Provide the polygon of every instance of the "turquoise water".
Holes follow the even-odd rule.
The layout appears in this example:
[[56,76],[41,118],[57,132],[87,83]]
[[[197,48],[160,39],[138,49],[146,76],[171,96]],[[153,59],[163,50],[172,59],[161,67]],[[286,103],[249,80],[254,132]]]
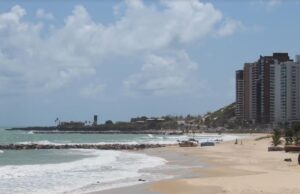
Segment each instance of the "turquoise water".
[[[155,179],[151,174],[142,172],[139,170],[160,166],[166,164],[163,159],[142,154],[116,151],[94,150],[85,150],[72,150],[0,150],[0,194],[21,193],[80,193],[116,187],[124,185],[136,184],[138,179],[142,177],[149,179]],[[101,144],[108,143],[137,143],[164,140],[164,137],[155,137],[151,135],[124,135],[120,134],[116,135],[94,134],[34,134],[24,131],[7,131],[0,128],[0,144],[21,143],[61,144],[76,143],[97,143]]]
[[131,144],[138,143],[176,143],[174,140],[179,139],[187,136],[169,136],[159,135],[141,134],[143,135],[135,134],[33,134],[32,132],[22,131],[7,131],[0,128],[0,144],[21,143],[34,143],[49,144],[53,143],[57,144],[80,143],[127,143]]
[[79,152],[75,150],[6,150],[8,151],[3,151],[0,156],[0,166],[11,165],[24,165],[45,164],[54,164],[68,162],[79,160],[83,158],[87,158],[89,156],[85,154],[82,154]]
[[[83,193],[140,183],[136,180],[140,178],[150,181],[166,178],[166,175],[157,175],[144,171],[144,169],[159,168],[163,168],[166,163],[164,159],[147,155],[124,151],[92,150],[85,150],[76,149],[72,150],[0,150],[0,194],[21,193],[27,194],[32,193]],[[186,139],[192,137],[184,135],[174,136],[155,135],[147,134],[140,135],[136,134],[60,134],[34,134],[30,132],[22,131],[6,131],[0,128],[0,144],[20,143],[59,144],[91,143],[96,144],[119,143],[127,144],[148,143],[157,143],[166,144],[175,143],[179,140]],[[237,136],[230,136],[210,135],[195,135],[196,140],[204,141],[222,138],[225,140],[235,139]]]

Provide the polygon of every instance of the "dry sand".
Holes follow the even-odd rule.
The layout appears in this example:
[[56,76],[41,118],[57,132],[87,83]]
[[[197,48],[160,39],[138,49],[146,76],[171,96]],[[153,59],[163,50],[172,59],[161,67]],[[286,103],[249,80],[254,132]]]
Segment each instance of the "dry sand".
[[[143,151],[145,153],[166,158],[171,163],[179,163],[187,165],[193,163],[192,167],[187,171],[190,176],[184,174],[179,178],[134,186],[99,192],[99,194],[124,193],[138,194],[142,193],[155,194],[222,194],[226,193],[239,194],[300,194],[300,167],[297,162],[298,154],[281,152],[268,152],[267,148],[270,144],[271,139],[266,139],[255,141],[256,137],[262,135],[252,135],[251,139],[245,140],[237,145],[232,142],[224,142],[212,147],[198,148],[188,148],[172,147],[155,149]],[[194,163],[205,164],[206,168],[195,167]],[[177,160],[171,157],[169,153],[176,153]],[[284,158],[291,158],[293,162],[284,162]]]

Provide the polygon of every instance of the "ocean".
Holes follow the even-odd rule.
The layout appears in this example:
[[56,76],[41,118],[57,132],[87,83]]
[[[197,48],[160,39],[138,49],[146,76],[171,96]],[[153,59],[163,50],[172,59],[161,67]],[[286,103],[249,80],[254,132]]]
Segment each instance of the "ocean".
[[[131,151],[99,150],[92,150],[73,149],[69,150],[0,150],[0,194],[22,193],[24,194],[41,193],[45,194],[50,193],[84,193],[142,183],[138,179],[144,179],[148,181],[152,181],[170,178],[170,175],[166,175],[157,173],[151,173],[151,169],[156,169],[163,168],[167,165],[167,161],[161,158]],[[0,144],[20,143],[59,144],[82,144],[86,143],[103,144],[116,143],[127,144],[150,143],[170,144],[191,137],[186,135],[157,135],[145,134],[141,135],[135,134],[35,134],[31,132],[21,131],[7,131],[0,128]],[[218,135],[196,135],[194,137],[202,142],[217,139],[232,140],[238,137],[234,135]]]

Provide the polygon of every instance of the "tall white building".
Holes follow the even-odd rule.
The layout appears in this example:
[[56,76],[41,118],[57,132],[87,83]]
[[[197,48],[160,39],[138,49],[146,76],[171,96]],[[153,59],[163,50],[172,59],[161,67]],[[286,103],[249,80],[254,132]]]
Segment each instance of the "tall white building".
[[300,56],[296,56],[296,61],[291,61],[281,62],[275,61],[275,63],[270,66],[270,122],[275,124],[282,123],[280,124],[289,123],[300,121]]

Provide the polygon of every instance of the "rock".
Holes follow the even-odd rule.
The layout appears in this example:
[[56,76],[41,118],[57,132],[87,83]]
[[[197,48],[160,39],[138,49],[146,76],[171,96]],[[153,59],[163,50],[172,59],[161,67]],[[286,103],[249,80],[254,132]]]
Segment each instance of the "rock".
[[1,145],[0,143],[0,149],[3,150],[18,150],[23,149],[27,150],[32,149],[95,149],[114,150],[131,150],[140,149],[155,148],[164,147],[167,145],[153,144],[138,144],[134,145],[116,144],[97,145],[93,144],[76,144],[72,145],[68,144],[62,145],[42,144],[7,144]]
[[138,179],[138,181],[145,182],[147,180],[142,179]]
[[283,147],[271,146],[272,147],[268,147],[268,151],[284,151],[284,148]]
[[284,161],[287,162],[292,162],[292,159],[290,158],[285,158]]
[[300,146],[292,145],[286,145],[284,148],[285,151],[288,152],[299,152],[300,150]]
[[213,142],[203,142],[199,145],[202,147],[211,146],[215,146],[215,143]]

